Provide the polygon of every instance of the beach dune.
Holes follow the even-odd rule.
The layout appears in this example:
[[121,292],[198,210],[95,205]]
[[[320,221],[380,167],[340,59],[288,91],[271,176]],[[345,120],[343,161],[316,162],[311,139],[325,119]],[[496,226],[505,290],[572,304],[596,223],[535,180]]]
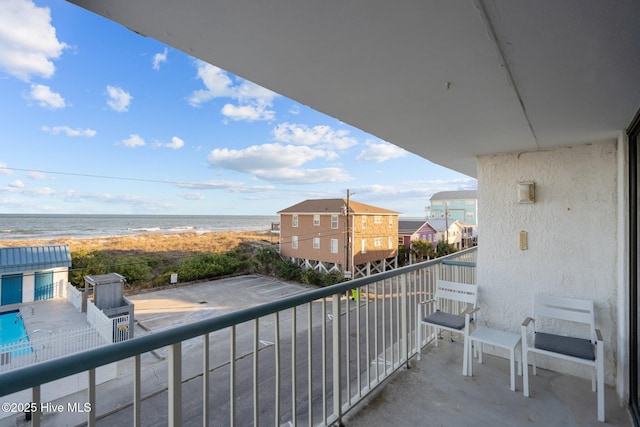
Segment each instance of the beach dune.
[[277,242],[277,238],[270,236],[269,231],[221,231],[200,233],[191,232],[162,234],[150,233],[122,236],[91,238],[63,238],[36,240],[6,240],[0,241],[0,246],[7,247],[28,246],[54,244],[68,244],[71,252],[86,251],[103,251],[109,253],[128,254],[152,253],[175,254],[212,253],[223,252],[233,249],[243,242],[263,240]]

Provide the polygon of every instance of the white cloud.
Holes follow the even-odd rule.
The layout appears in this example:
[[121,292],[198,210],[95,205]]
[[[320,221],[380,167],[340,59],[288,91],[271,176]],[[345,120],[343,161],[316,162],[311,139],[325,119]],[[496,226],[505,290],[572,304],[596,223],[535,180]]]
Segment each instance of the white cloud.
[[205,89],[194,91],[188,99],[190,105],[197,107],[216,98],[230,98],[237,101],[237,106],[227,103],[221,111],[223,115],[233,120],[246,120],[250,121],[263,120],[272,120],[275,116],[275,112],[269,109],[273,104],[273,99],[278,95],[271,91],[248,81],[238,78],[234,81],[230,74],[215,66],[199,61],[197,62],[198,76],[203,82]]
[[52,92],[49,86],[38,84],[32,84],[30,92],[28,98],[34,100],[38,102],[38,105],[45,108],[54,109],[64,108],[66,106],[65,99],[58,93]]
[[8,176],[13,175],[13,171],[9,169],[5,168],[7,167],[6,163],[0,162],[0,175],[3,175]]
[[316,146],[328,149],[344,150],[357,144],[357,140],[355,138],[348,136],[350,132],[347,130],[333,130],[330,126],[322,125],[318,125],[311,128],[303,124],[282,123],[274,128],[273,135],[276,140],[282,142],[308,146]]
[[44,126],[40,129],[43,131],[49,133],[53,135],[57,135],[63,133],[70,137],[77,137],[81,136],[86,137],[93,137],[98,133],[94,130],[90,129],[84,129],[78,128],[74,129],[68,126],[54,126],[52,127]]
[[166,47],[162,53],[156,53],[153,58],[153,65],[152,65],[154,70],[159,70],[160,68],[160,64],[166,62],[167,60],[168,49]]
[[404,157],[408,154],[405,150],[389,143],[385,142],[375,143],[367,142],[366,146],[356,158],[357,160],[368,161],[383,162],[387,160]]
[[465,190],[477,189],[477,181],[472,178],[458,178],[449,180],[431,180],[402,182],[391,185],[385,185],[375,184],[362,186],[351,189],[361,197],[365,199],[390,200],[409,200],[411,199],[423,201],[426,205],[432,195],[440,191]]
[[128,138],[122,141],[122,145],[132,148],[133,148],[146,145],[145,144],[145,142],[143,138],[136,134],[131,134]]
[[133,97],[127,92],[121,88],[112,86],[107,86],[107,93],[108,97],[107,104],[114,110],[120,112],[124,112],[128,111],[129,106]]
[[240,181],[214,180],[208,180],[210,181],[198,182],[187,182],[175,184],[179,187],[184,188],[204,190],[219,189],[233,189],[243,187],[244,183]]
[[290,114],[295,115],[299,115],[301,111],[299,105],[294,105],[290,108],[289,112]]
[[275,116],[275,112],[271,110],[267,110],[264,106],[257,106],[249,105],[237,106],[230,104],[226,104],[221,110],[223,115],[235,121],[240,121],[242,120],[250,122],[264,120],[273,120]]
[[342,182],[353,179],[350,175],[339,168],[303,169],[282,168],[273,170],[257,170],[253,173],[260,179],[279,182],[285,184],[308,184]]
[[186,200],[203,200],[205,199],[204,195],[201,194],[197,192],[189,192],[187,193],[178,193],[178,196]]
[[53,195],[57,192],[55,190],[49,187],[38,187],[40,188],[30,189],[26,189],[22,191],[21,190],[21,194],[29,196],[46,196]]
[[49,175],[48,177],[44,172],[32,171],[28,173],[28,177],[33,180],[45,180],[49,179]]
[[184,145],[184,141],[178,137],[174,136],[169,143],[165,143],[159,142],[155,143],[156,146],[170,148],[176,150],[182,148]]
[[208,159],[209,163],[213,166],[239,171],[248,172],[263,169],[276,169],[286,167],[295,167],[317,158],[322,158],[327,156],[326,151],[318,150],[304,146],[299,146],[275,144],[264,144],[249,147],[241,150],[229,149],[215,149],[209,154]]
[[240,181],[212,180],[208,181],[193,183],[180,183],[176,185],[179,187],[184,188],[204,190],[227,190],[238,193],[257,193],[272,190],[276,187],[270,186],[248,186],[244,183]]
[[350,180],[351,176],[339,168],[303,169],[299,167],[312,160],[332,158],[332,153],[323,150],[319,150],[306,146],[282,145],[277,143],[252,146],[241,150],[226,149],[215,149],[209,154],[208,161],[213,166],[252,174],[256,177],[263,180],[294,184],[307,184],[325,182],[337,182]]
[[25,81],[29,81],[33,75],[49,78],[55,73],[55,66],[52,60],[60,57],[67,45],[57,39],[56,30],[51,24],[50,8],[37,7],[31,0],[1,0],[0,5],[0,69],[7,73]]
[[24,188],[25,186],[24,182],[20,180],[15,180],[9,184],[10,187],[15,188]]

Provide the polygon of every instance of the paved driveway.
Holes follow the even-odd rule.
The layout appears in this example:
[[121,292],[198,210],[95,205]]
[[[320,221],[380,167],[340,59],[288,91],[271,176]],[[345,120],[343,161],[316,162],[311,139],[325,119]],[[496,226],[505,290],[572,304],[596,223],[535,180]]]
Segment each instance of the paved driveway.
[[136,335],[152,332],[213,317],[309,291],[313,289],[303,285],[283,282],[273,278],[249,275],[206,282],[132,295],[127,297],[135,304],[135,317],[137,324],[140,328],[136,328]]

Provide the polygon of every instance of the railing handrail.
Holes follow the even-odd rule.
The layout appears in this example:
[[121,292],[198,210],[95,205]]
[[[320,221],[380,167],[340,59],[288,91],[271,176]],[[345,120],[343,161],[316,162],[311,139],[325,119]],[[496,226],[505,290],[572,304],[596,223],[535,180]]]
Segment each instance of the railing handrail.
[[474,247],[439,258],[360,278],[267,303],[185,325],[153,333],[122,342],[85,351],[24,368],[0,374],[0,397],[102,366],[137,355],[246,322],[304,304],[390,278],[398,276],[452,259],[476,250]]

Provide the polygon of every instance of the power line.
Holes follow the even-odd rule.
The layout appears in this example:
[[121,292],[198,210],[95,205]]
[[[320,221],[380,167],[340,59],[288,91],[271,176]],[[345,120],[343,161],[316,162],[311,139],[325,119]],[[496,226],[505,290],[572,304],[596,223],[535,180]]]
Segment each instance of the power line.
[[283,192],[297,193],[302,192],[321,195],[324,194],[333,194],[330,192],[324,192],[316,191],[310,192],[305,190],[276,188],[276,187],[266,189],[262,187],[247,187],[240,185],[230,185],[202,182],[195,182],[168,180],[130,177],[123,177],[104,175],[80,173],[43,170],[0,166],[0,170],[6,170],[22,172],[32,172],[55,175],[71,176],[87,178],[104,179],[128,181],[167,184],[188,188],[200,189],[204,188],[209,189],[234,190],[256,190],[260,189]]

